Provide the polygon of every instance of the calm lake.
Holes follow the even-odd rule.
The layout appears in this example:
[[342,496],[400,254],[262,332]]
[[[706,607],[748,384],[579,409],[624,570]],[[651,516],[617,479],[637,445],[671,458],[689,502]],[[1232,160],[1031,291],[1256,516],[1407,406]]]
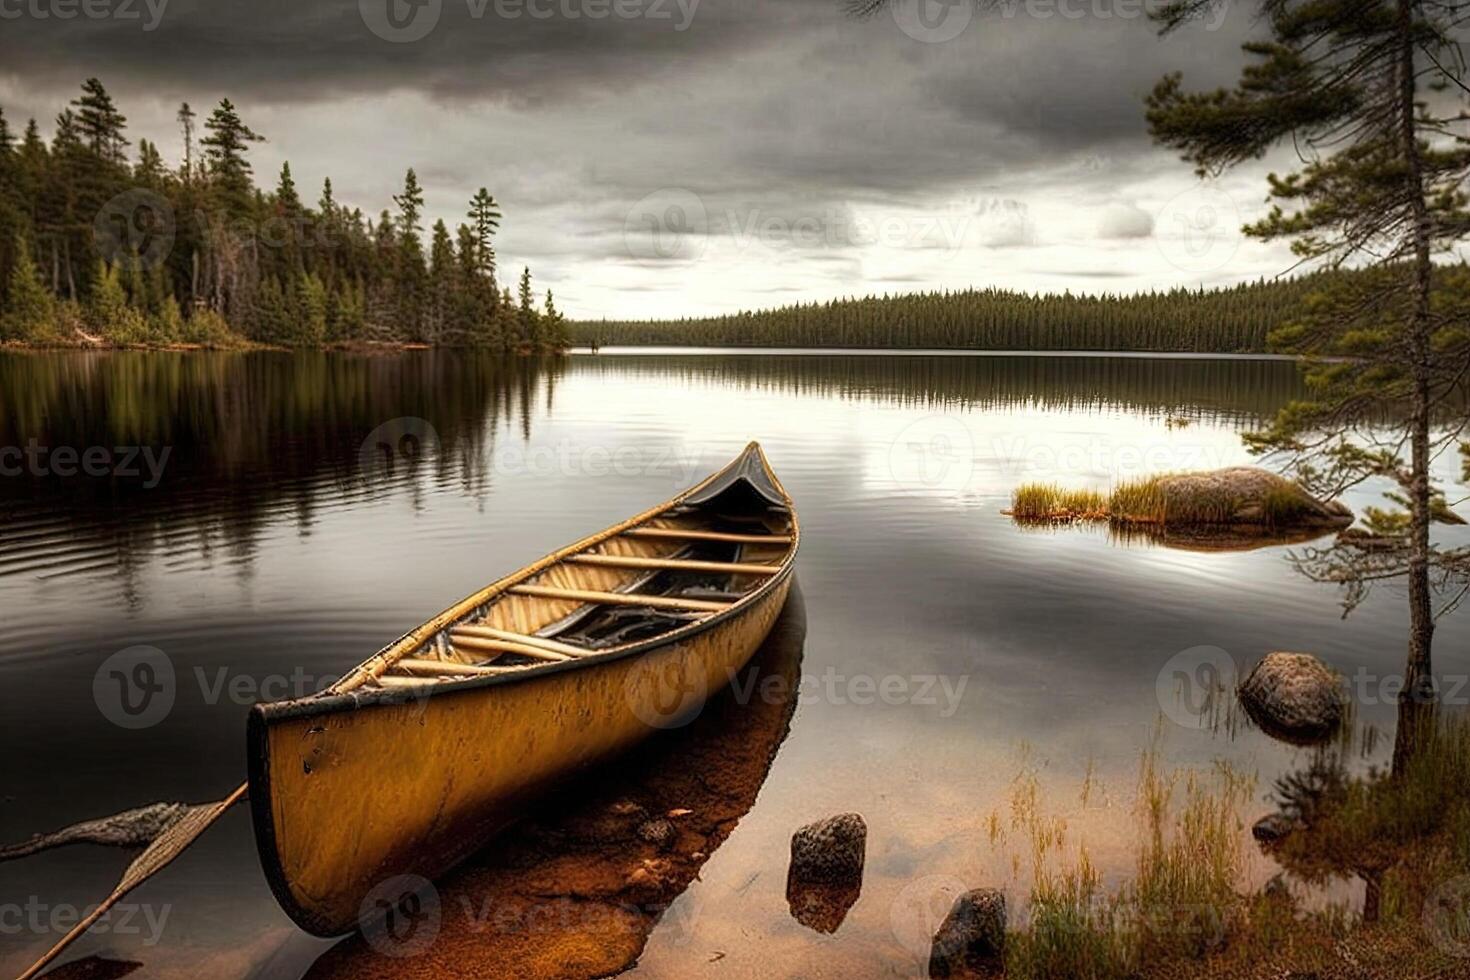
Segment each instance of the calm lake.
[[[1270,650],[1312,651],[1361,684],[1356,724],[1390,736],[1364,743],[1362,765],[1387,759],[1395,707],[1376,682],[1402,669],[1407,613],[1401,592],[1382,588],[1345,621],[1334,590],[1299,575],[1282,545],[1229,552],[1115,538],[1104,528],[1021,530],[1002,514],[1016,485],[1037,479],[1100,489],[1128,476],[1250,462],[1238,436],[1302,393],[1295,364],[1264,359],[608,351],[541,363],[449,355],[0,354],[0,447],[20,450],[0,458],[0,726],[7,752],[0,789],[0,844],[156,800],[215,800],[242,781],[249,704],[312,693],[388,641],[509,570],[673,495],[759,439],[797,504],[804,531],[790,626],[767,660],[801,678],[786,718],[742,739],[768,738],[775,760],[693,882],[653,929],[634,973],[650,977],[920,975],[934,927],[958,889],[994,885],[1023,905],[1033,875],[1028,841],[1006,832],[1020,793],[1064,825],[1067,851],[1082,845],[1109,883],[1129,875],[1139,828],[1134,795],[1142,754],[1154,745],[1166,766],[1208,769],[1219,758],[1258,778],[1248,822],[1269,811],[1270,782],[1306,756],[1235,720],[1204,719],[1169,694],[1175,668],[1224,655],[1245,667]],[[367,975],[370,956],[302,935],[278,908],[258,865],[247,812],[241,807],[135,897],[135,921],[83,938],[72,954],[143,964],[137,976],[284,977]],[[20,970],[72,924],[60,912],[100,900],[128,861],[122,852],[76,846],[3,865],[0,905],[27,913],[1,923],[0,972]],[[799,825],[846,810],[862,814],[869,828],[864,890],[834,933],[816,932],[792,918],[784,891],[790,837]],[[155,718],[120,713],[102,665],[136,644],[158,648],[172,667],[170,704]],[[1445,618],[1436,640],[1436,672],[1449,677],[1470,674],[1470,614]],[[708,758],[679,740],[720,738],[710,723],[658,735],[665,767]],[[1275,870],[1258,855],[1249,877],[1264,882]],[[1357,510],[1378,500],[1370,487],[1346,501]],[[1463,527],[1438,532],[1449,543],[1470,543]]]

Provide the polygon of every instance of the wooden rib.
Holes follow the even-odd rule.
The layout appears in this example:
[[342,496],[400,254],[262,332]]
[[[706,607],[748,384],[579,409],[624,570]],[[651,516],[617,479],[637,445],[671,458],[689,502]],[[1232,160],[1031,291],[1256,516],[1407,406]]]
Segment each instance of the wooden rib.
[[779,566],[759,564],[679,559],[670,559],[594,554],[571,555],[566,561],[579,564],[640,569],[662,569],[711,572],[735,574],[774,575],[782,571]]
[[451,643],[455,648],[478,652],[503,653],[514,653],[540,660],[561,662],[574,658],[566,654],[523,643],[461,635],[457,633],[451,635]]
[[400,670],[418,671],[426,674],[435,675],[474,676],[500,673],[505,669],[472,664],[457,663],[452,661],[441,661],[406,658],[394,663],[393,669]]
[[732,603],[687,599],[674,597],[560,588],[531,585],[516,585],[507,590],[516,594],[555,599],[568,599],[597,604],[639,606],[696,611],[717,612],[727,609]]
[[526,645],[574,657],[585,655],[592,652],[586,649],[539,636],[524,634],[492,627],[478,623],[460,625],[453,628],[454,632],[479,637],[502,640]]
[[793,539],[788,535],[760,535],[680,529],[676,528],[636,527],[623,531],[621,536],[639,538],[676,540],[694,540],[749,544],[774,544],[789,545]]

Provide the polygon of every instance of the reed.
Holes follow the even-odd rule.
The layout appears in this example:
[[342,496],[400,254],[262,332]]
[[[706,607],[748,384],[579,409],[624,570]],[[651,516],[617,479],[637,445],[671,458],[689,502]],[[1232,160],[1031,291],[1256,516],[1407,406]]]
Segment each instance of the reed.
[[[1461,911],[1433,917],[1436,890],[1470,873],[1470,716],[1458,713],[1425,719],[1414,750],[1392,773],[1373,770],[1348,776],[1341,757],[1318,756],[1307,769],[1278,781],[1274,795],[1282,810],[1303,817],[1303,826],[1270,851],[1295,879],[1311,884],[1371,876],[1381,897],[1372,910],[1355,911],[1340,901],[1303,909],[1288,892],[1268,889],[1250,895],[1245,883],[1246,848],[1253,847],[1241,816],[1256,798],[1255,778],[1222,763],[1207,771],[1165,771],[1156,741],[1142,756],[1135,808],[1141,835],[1136,865],[1129,879],[1108,891],[1084,846],[1061,868],[1050,866],[1063,850],[1055,819],[1044,817],[1032,787],[1013,794],[1013,819],[1027,821],[1036,868],[1028,918],[1008,933],[1006,975],[1011,980],[1075,977],[1084,980],[1161,980],[1181,977],[1226,980],[1299,974],[1337,980],[1368,976],[1461,976],[1465,962],[1454,954],[1470,939]],[[1342,746],[1343,758],[1354,754],[1354,746]]]
[[1066,490],[1055,484],[1027,484],[1017,488],[1013,495],[1010,514],[1019,521],[1046,522],[1107,519],[1108,513],[1108,500],[1099,492],[1087,490]]
[[1142,756],[1136,807],[1142,834],[1133,878],[1111,893],[1104,888],[1085,846],[1079,846],[1074,864],[1055,869],[1048,866],[1047,855],[1061,849],[1053,822],[1042,817],[1034,800],[1027,806],[1035,872],[1028,923],[1008,936],[1007,976],[1019,980],[1070,977],[1111,980],[1142,976],[1158,965],[1200,961],[1224,947],[1248,922],[1248,903],[1239,893],[1244,860],[1245,827],[1240,813],[1254,795],[1255,779],[1222,763],[1205,773],[1163,771],[1157,741]]

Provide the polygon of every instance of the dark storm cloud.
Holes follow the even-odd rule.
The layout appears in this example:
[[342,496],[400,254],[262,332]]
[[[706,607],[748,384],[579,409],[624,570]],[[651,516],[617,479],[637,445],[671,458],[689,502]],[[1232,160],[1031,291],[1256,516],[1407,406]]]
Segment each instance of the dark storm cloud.
[[[606,288],[676,290],[733,235],[740,258],[767,262],[773,276],[790,274],[814,294],[860,292],[873,283],[923,283],[925,268],[889,268],[860,260],[871,215],[932,210],[971,215],[970,237],[982,250],[1032,249],[1054,237],[1018,197],[1037,202],[1063,193],[1097,203],[1087,233],[1106,240],[1149,235],[1147,216],[1121,220],[1169,161],[1148,144],[1141,98],[1165,71],[1186,67],[1191,84],[1219,84],[1234,76],[1247,11],[1234,9],[1210,31],[1197,24],[1164,41],[1141,17],[1040,15],[1035,5],[1093,0],[1021,0],[999,11],[977,12],[959,35],[940,44],[916,40],[887,11],[862,22],[846,17],[837,0],[419,0],[251,0],[88,0],[136,7],[145,20],[22,17],[0,20],[0,99],[13,123],[33,113],[46,125],[86,76],[99,75],[116,95],[139,136],[176,148],[172,108],[187,98],[201,112],[226,95],[270,141],[253,151],[262,183],[288,158],[303,188],[332,175],[340,198],[374,213],[386,204],[405,166],[414,165],[427,189],[430,216],[458,220],[473,189],[488,183],[507,210],[501,249],[508,262],[530,261],[573,304],[581,283],[619,283]],[[630,241],[646,203],[671,193],[695,201],[703,219],[688,237],[710,240],[671,254],[642,254]],[[916,232],[901,242],[907,254],[944,260],[952,242]],[[745,277],[712,277],[731,294],[795,287]],[[379,37],[384,25],[430,25],[421,38],[398,43]],[[83,0],[0,0],[0,11],[41,8]],[[162,13],[155,29],[145,30],[150,2]],[[433,23],[413,20],[439,4]]]

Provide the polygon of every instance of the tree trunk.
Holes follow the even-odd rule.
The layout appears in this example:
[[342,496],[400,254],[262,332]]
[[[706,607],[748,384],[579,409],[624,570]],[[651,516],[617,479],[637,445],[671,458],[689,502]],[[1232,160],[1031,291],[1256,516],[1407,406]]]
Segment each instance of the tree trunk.
[[1413,0],[1398,0],[1397,8],[1400,46],[1399,79],[1399,108],[1402,143],[1408,175],[1405,191],[1413,220],[1413,307],[1407,340],[1412,366],[1412,387],[1409,420],[1412,459],[1408,492],[1411,519],[1408,582],[1410,613],[1410,635],[1403,697],[1426,703],[1435,699],[1431,654],[1434,625],[1429,580],[1430,474],[1430,336],[1431,260],[1430,221],[1424,193],[1423,165],[1415,120],[1416,97]]

